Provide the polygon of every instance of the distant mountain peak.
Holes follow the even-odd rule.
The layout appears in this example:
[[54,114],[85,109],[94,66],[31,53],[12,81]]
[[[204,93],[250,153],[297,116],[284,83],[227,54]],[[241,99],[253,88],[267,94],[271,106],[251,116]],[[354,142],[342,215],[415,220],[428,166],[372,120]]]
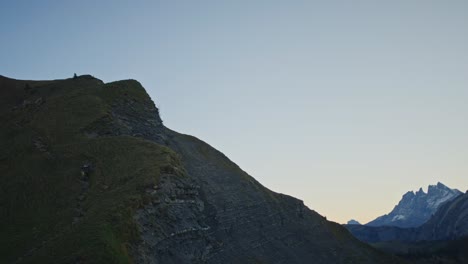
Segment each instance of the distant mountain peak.
[[429,192],[446,191],[450,193],[460,193],[462,192],[457,189],[452,189],[440,182],[438,182],[437,185],[429,185],[428,190],[428,194]]
[[404,201],[415,199],[413,198],[415,197],[417,193],[416,193],[413,191],[409,191],[403,195],[401,201],[400,199],[400,203]]
[[350,225],[361,225],[361,223],[356,220],[352,219],[348,221],[347,224]]
[[[419,241],[427,241],[424,243],[431,241],[439,241],[458,239],[468,236],[468,193],[462,194],[440,206],[427,222],[420,226],[415,228],[401,228],[390,226],[365,226],[345,225],[348,230],[359,239],[369,243],[386,242],[393,244],[397,241],[404,241],[405,243]],[[466,243],[463,250],[466,251]]]
[[442,204],[453,199],[462,194],[459,190],[450,188],[438,181],[436,185],[429,185],[426,193],[421,186],[417,192],[409,191],[404,194],[399,202],[390,213],[379,217],[365,225],[372,226],[387,226],[410,227],[416,227],[422,225],[429,219],[431,215],[435,213],[438,207]]

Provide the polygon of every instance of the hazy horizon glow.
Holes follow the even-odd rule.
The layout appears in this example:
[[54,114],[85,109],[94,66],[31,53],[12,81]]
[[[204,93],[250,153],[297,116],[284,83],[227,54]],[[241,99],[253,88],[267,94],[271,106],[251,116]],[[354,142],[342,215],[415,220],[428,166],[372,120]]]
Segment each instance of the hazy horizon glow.
[[198,137],[221,151],[268,188],[303,199],[305,204],[331,220],[342,223],[352,218],[365,223],[391,210],[405,192],[441,182],[464,192],[468,187],[468,2],[464,1],[279,1],[15,1],[0,4],[0,30],[2,38],[0,53],[0,74],[18,79],[56,79],[89,73],[107,82],[130,78],[140,80],[159,108],[165,124],[172,129]]

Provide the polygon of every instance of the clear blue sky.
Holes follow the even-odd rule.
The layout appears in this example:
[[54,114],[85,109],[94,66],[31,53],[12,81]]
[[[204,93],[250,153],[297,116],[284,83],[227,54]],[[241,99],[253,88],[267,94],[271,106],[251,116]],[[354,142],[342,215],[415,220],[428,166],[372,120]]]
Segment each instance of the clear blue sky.
[[0,74],[19,79],[57,79],[89,73],[107,82],[131,77],[140,81],[160,108],[165,124],[172,129],[199,137],[219,149],[268,188],[300,198],[310,207],[331,219],[342,223],[352,218],[365,222],[391,210],[404,192],[441,181],[449,186],[465,191],[468,183],[468,1],[458,1],[155,1],[11,1],[0,2]]

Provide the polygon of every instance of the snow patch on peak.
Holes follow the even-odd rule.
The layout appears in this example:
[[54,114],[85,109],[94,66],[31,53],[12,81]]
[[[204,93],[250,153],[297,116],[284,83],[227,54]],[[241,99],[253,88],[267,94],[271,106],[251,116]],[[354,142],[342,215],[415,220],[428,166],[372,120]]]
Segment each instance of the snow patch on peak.
[[391,221],[394,222],[395,221],[402,220],[406,218],[404,215],[395,215],[392,219]]

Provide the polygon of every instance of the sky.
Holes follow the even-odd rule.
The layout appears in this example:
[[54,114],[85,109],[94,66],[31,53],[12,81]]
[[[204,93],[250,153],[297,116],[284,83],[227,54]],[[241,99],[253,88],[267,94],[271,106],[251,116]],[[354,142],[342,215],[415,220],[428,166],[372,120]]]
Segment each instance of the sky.
[[352,218],[364,223],[390,211],[405,192],[439,182],[465,192],[468,186],[468,1],[401,0],[389,1],[203,1],[46,1],[2,0],[0,6],[0,75],[21,79],[63,79],[76,74],[91,74],[106,82],[131,78],[141,82],[159,108],[164,122],[171,129],[198,137],[221,151],[264,185],[272,190],[294,196],[330,220],[343,223]]

